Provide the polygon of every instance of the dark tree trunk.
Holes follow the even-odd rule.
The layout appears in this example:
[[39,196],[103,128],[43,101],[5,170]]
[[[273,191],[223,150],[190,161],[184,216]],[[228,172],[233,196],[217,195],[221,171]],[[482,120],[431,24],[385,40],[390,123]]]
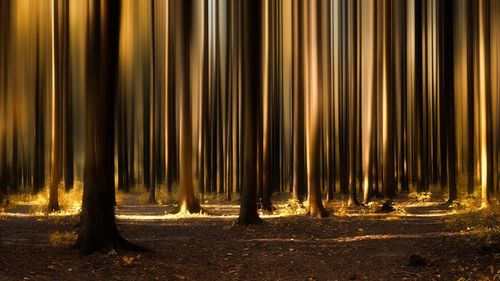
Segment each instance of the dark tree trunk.
[[114,205],[115,201],[114,176],[114,105],[117,89],[119,25],[120,19],[120,1],[110,1],[102,2],[93,0],[93,5],[89,5],[90,12],[93,16],[89,21],[87,43],[88,56],[87,65],[86,124],[86,140],[84,174],[84,186],[81,215],[81,223],[75,248],[86,254],[96,251],[127,249],[136,250],[140,248],[122,238],[118,231],[115,219]]
[[474,154],[475,146],[474,142],[475,138],[474,109],[474,54],[474,20],[475,9],[474,9],[476,0],[467,0],[467,73],[467,191],[469,195],[472,195],[474,191],[475,171],[475,158]]
[[358,64],[357,59],[357,0],[353,1],[348,1],[348,35],[348,46],[349,78],[347,103],[349,108],[349,139],[348,144],[349,152],[349,183],[348,206],[359,205],[357,198],[357,192],[356,187],[357,179],[356,175],[358,158],[357,157],[357,148],[356,141],[358,140],[357,135],[358,116],[357,103],[358,94],[357,71]]
[[293,53],[294,57],[293,68],[294,81],[293,88],[293,199],[301,201],[303,200],[307,189],[306,170],[305,163],[305,133],[304,122],[305,118],[304,110],[303,61],[303,50],[302,46],[303,42],[303,36],[302,31],[303,21],[301,1],[295,0],[293,4],[294,31],[293,46]]
[[483,13],[484,21],[483,25],[484,31],[484,42],[485,78],[485,85],[486,125],[486,136],[487,166],[487,178],[486,182],[487,186],[487,193],[486,201],[490,202],[490,197],[494,190],[494,169],[493,130],[493,113],[492,99],[491,82],[490,39],[491,34],[490,29],[490,0],[483,0]]
[[36,64],[35,99],[35,142],[33,176],[33,194],[36,194],[41,191],[44,186],[45,182],[45,133],[44,119],[45,97],[45,91],[42,85],[43,78],[40,69],[39,32],[37,32]]
[[455,122],[455,100],[454,77],[454,10],[454,2],[451,1],[441,6],[443,14],[443,74],[444,72],[443,87],[444,95],[446,98],[446,104],[441,109],[446,115],[446,126],[442,127],[443,132],[447,129],[446,143],[447,143],[446,147],[440,148],[447,150],[447,159],[449,194],[448,202],[450,203],[457,199],[456,161],[457,147],[456,149]]
[[408,173],[408,144],[407,146],[408,140],[408,112],[407,108],[408,92],[407,81],[408,77],[407,66],[408,59],[407,54],[407,47],[408,43],[406,26],[408,25],[407,6],[407,1],[400,1],[401,7],[399,11],[402,13],[401,23],[403,27],[401,34],[401,48],[402,52],[401,69],[402,74],[401,87],[401,154],[399,166],[400,166],[401,182],[401,190],[404,192],[409,192]]
[[63,177],[63,122],[64,100],[63,96],[67,94],[66,80],[67,70],[65,62],[65,53],[67,50],[65,42],[65,35],[64,31],[65,25],[64,12],[66,3],[63,1],[55,0],[53,10],[53,29],[54,33],[52,34],[54,43],[53,50],[55,74],[52,96],[52,127],[52,145],[51,168],[51,177],[49,203],[48,208],[51,212],[59,210],[58,193],[59,186]]
[[385,123],[383,128],[384,132],[383,143],[383,183],[384,197],[387,199],[391,199],[395,196],[396,186],[394,175],[394,105],[395,95],[393,89],[394,82],[392,77],[394,66],[394,61],[392,57],[393,42],[392,37],[393,28],[392,23],[393,2],[389,1],[384,3],[385,7],[384,8],[385,19],[384,28],[384,48],[386,63],[386,78],[387,89],[384,98],[385,107],[384,111],[386,123]]
[[155,11],[154,0],[151,0],[151,41],[150,60],[150,92],[150,112],[149,136],[149,156],[150,165],[149,163],[149,179],[150,183],[149,188],[149,196],[148,203],[156,203],[156,191],[157,169],[157,135],[156,131],[157,119],[157,101],[156,80],[156,59],[155,61],[156,53],[155,18]]
[[63,139],[63,153],[64,179],[65,191],[68,191],[72,189],[74,184],[74,162],[73,151],[74,147],[73,142],[73,128],[72,105],[71,75],[70,60],[70,51],[71,49],[70,40],[69,1],[62,1],[60,9],[61,9],[60,14],[62,19],[60,28],[62,49],[63,49],[62,56],[61,67],[63,70],[63,75],[62,80],[64,93],[62,98],[63,100],[62,111],[63,119],[62,123]]
[[[10,40],[10,17],[11,13],[10,8],[10,1],[1,1],[0,5],[1,9],[0,11],[1,15],[0,22],[0,39],[4,42],[0,48],[2,61],[1,62],[1,69],[0,74],[2,83],[0,97],[0,107],[1,111],[0,114],[3,120],[7,120],[7,105],[8,65],[8,48]],[[7,141],[6,124],[0,124],[2,131],[0,131],[0,204],[8,203],[8,187],[9,181],[7,157]]]
[[238,220],[238,224],[253,224],[261,221],[257,213],[256,179],[257,179],[256,163],[257,149],[257,123],[254,117],[259,113],[255,112],[258,107],[259,98],[261,91],[261,84],[259,80],[261,67],[261,1],[242,1],[242,16],[240,19],[242,22],[242,56],[243,78],[242,84],[243,106],[243,135],[242,139],[243,143],[243,178],[241,194],[241,201],[240,212]]
[[427,156],[424,151],[424,143],[426,140],[424,137],[424,119],[423,108],[424,104],[423,83],[423,71],[422,67],[423,57],[422,40],[424,36],[422,28],[423,8],[422,0],[416,0],[415,3],[415,88],[416,110],[416,124],[417,128],[416,131],[417,139],[416,143],[417,155],[417,182],[417,192],[422,192],[427,191],[426,166],[426,162],[425,160]]

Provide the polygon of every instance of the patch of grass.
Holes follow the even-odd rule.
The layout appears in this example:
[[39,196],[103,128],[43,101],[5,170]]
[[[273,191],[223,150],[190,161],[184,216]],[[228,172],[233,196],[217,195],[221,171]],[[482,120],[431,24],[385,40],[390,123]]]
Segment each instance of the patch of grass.
[[[59,186],[58,200],[59,202],[60,211],[51,214],[62,215],[71,215],[79,213],[81,210],[81,205],[83,190],[83,184],[81,181],[77,181],[69,192],[65,192],[63,185]],[[35,195],[29,194],[14,195],[10,196],[12,206],[29,206],[32,213],[46,214],[49,200],[49,192],[50,194],[49,186],[46,186],[42,191]]]
[[408,195],[408,197],[411,199],[415,199],[417,202],[422,203],[430,202],[432,198],[432,193],[430,192],[423,192],[419,193],[417,192],[413,192]]
[[49,235],[49,239],[53,246],[56,247],[68,247],[70,246],[76,241],[77,237],[77,233],[73,231],[67,232],[63,232],[58,231],[54,232]]
[[297,215],[305,215],[307,211],[306,207],[302,203],[297,200],[291,199],[290,199],[281,204],[276,206],[277,208],[275,212],[278,215],[288,216]]

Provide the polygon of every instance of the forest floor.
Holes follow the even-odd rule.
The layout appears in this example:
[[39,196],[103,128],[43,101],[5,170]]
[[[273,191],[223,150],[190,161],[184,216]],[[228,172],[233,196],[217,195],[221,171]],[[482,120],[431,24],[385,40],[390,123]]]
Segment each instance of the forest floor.
[[78,218],[75,211],[68,210],[51,216],[39,211],[39,206],[29,202],[19,202],[0,207],[0,280],[500,280],[500,214],[497,202],[490,211],[471,208],[467,202],[450,207],[443,205],[444,199],[423,195],[411,196],[393,201],[396,211],[391,213],[376,213],[384,201],[378,200],[366,207],[346,208],[340,199],[326,204],[332,216],[324,219],[305,218],[303,207],[283,198],[275,199],[276,211],[271,215],[263,215],[264,223],[253,226],[235,226],[239,206],[236,200],[229,203],[220,199],[203,199],[203,208],[208,214],[172,215],[176,203],[167,200],[162,204],[151,205],[144,202],[145,195],[118,195],[117,220],[123,237],[152,250],[144,253],[121,252],[97,253],[85,256],[67,248],[75,241]]

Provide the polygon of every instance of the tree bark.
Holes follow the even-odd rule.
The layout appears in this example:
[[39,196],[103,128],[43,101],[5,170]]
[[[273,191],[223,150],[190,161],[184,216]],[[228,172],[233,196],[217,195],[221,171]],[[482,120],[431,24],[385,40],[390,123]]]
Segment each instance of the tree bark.
[[138,250],[142,248],[127,241],[120,235],[116,224],[114,206],[115,200],[114,177],[114,129],[114,105],[117,89],[118,61],[118,51],[120,12],[120,1],[108,1],[102,2],[93,0],[89,13],[94,16],[89,20],[87,48],[88,52],[87,63],[87,84],[88,90],[86,96],[86,138],[84,176],[84,187],[82,204],[81,221],[78,238],[74,247],[84,254],[88,254],[95,251],[109,250],[113,249]]
[[383,111],[385,123],[383,129],[383,183],[384,197],[387,199],[391,199],[395,196],[396,186],[394,178],[394,105],[395,95],[393,89],[394,82],[392,80],[393,69],[392,50],[393,45],[392,38],[392,1],[384,2],[384,21],[384,53],[383,58],[385,66],[384,73],[385,73],[384,78],[385,88],[383,93],[384,97],[383,104]]
[[261,0],[256,1],[242,1],[241,5],[242,13],[242,50],[243,86],[242,90],[243,100],[243,135],[242,139],[243,145],[243,180],[242,184],[240,212],[238,220],[238,224],[250,224],[257,223],[261,221],[257,213],[256,181],[257,177],[256,163],[257,149],[257,123],[255,119],[256,111],[261,93],[261,84],[259,80],[261,67]]
[[200,204],[194,193],[192,169],[192,133],[191,110],[191,97],[190,56],[193,13],[192,0],[180,0],[177,2],[178,8],[176,16],[179,28],[176,33],[177,48],[176,63],[178,70],[176,76],[177,84],[177,91],[180,96],[180,151],[180,185],[179,212],[199,213],[201,209]]
[[446,126],[442,128],[443,131],[447,130],[446,135],[446,146],[440,149],[447,149],[447,160],[449,195],[448,203],[450,203],[457,199],[456,161],[457,147],[456,149],[455,122],[455,99],[454,76],[455,67],[454,66],[454,12],[454,2],[451,1],[442,6],[443,18],[443,69],[444,75],[443,84],[444,95],[446,98],[446,104],[441,109],[446,115]]

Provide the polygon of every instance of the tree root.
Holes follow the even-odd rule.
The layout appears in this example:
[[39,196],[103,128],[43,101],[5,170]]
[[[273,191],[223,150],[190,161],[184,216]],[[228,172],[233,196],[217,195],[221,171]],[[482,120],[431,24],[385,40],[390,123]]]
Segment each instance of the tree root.
[[81,255],[88,255],[94,252],[107,253],[113,251],[119,252],[123,251],[144,252],[152,252],[152,250],[143,246],[136,244],[125,239],[119,234],[115,234],[113,238],[109,241],[105,243],[101,243],[87,240],[85,241],[79,237],[77,241],[69,248],[71,249],[79,251]]

